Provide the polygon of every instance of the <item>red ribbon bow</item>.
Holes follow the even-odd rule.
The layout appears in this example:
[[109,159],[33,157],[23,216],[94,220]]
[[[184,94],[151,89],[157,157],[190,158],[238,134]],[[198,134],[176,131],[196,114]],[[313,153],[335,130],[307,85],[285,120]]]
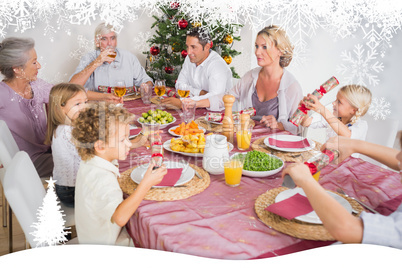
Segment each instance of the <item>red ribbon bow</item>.
[[307,162],[304,162],[304,164],[308,166],[312,175],[314,175],[317,171],[317,166],[316,168],[315,164]]

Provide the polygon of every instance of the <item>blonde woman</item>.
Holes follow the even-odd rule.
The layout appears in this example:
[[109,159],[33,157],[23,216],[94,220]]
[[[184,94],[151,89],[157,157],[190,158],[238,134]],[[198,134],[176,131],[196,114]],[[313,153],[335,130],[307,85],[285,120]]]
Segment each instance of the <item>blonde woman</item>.
[[62,83],[52,87],[50,92],[49,101],[49,108],[47,134],[45,143],[51,145],[54,165],[53,172],[53,177],[56,181],[56,192],[61,202],[70,207],[74,207],[75,183],[78,170],[81,160],[75,147],[71,140],[72,123],[78,116],[80,111],[86,107],[87,100],[87,95],[85,90],[82,86],[75,84]]
[[258,67],[247,72],[237,84],[231,90],[231,94],[233,94],[239,102],[241,109],[252,107],[256,108],[256,115],[262,118],[260,122],[271,129],[287,130],[295,134],[300,130],[287,120],[296,110],[300,100],[303,96],[301,87],[293,75],[285,69],[291,62],[293,54],[293,47],[288,38],[284,30],[277,26],[273,25],[263,28],[257,35],[255,43],[255,55],[257,59]]
[[320,103],[316,96],[309,94],[303,98],[302,102],[308,108],[315,112],[312,117],[306,117],[302,122],[303,127],[321,128],[327,128],[327,139],[337,135],[354,139],[365,140],[368,128],[367,122],[361,119],[362,116],[366,114],[370,106],[372,97],[370,90],[363,86],[359,85],[345,85],[338,91],[336,99],[333,103],[333,113]]

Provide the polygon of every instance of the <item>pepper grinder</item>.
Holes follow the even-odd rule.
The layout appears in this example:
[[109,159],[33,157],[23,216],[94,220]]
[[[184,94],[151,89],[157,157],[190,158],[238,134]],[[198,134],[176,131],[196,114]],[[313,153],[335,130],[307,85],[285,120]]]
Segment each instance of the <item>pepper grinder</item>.
[[222,127],[223,129],[222,134],[227,137],[227,140],[232,143],[233,143],[234,133],[234,127],[232,113],[232,108],[235,101],[235,97],[233,95],[227,94],[223,96],[223,100],[225,108],[225,114],[222,123]]

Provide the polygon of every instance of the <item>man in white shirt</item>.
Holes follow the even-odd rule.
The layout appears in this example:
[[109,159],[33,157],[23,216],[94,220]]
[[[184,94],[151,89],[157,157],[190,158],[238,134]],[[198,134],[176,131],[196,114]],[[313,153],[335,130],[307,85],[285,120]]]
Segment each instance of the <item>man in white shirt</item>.
[[[177,89],[190,90],[191,99],[196,100],[196,108],[206,108],[213,111],[219,111],[223,109],[224,105],[222,99],[224,93],[232,87],[232,73],[226,62],[222,58],[219,54],[211,50],[211,38],[209,34],[205,29],[196,27],[192,29],[187,35],[186,44],[188,54],[185,60],[175,86]],[[181,108],[181,101],[173,96],[162,100],[162,104],[171,105]]]

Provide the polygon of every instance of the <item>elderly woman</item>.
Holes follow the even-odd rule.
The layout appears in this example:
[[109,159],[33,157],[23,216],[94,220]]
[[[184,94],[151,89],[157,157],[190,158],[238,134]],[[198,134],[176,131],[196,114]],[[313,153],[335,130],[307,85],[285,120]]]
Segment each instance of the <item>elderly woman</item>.
[[[37,78],[38,70],[42,67],[37,60],[37,54],[34,48],[34,40],[22,38],[5,38],[0,45],[0,71],[3,75],[4,79],[0,84],[0,91],[2,95],[0,99],[0,120],[4,120],[9,128],[20,150],[26,151],[31,158],[38,172],[41,177],[46,177],[51,175],[53,170],[53,161],[50,146],[44,144],[47,126],[46,112],[44,106],[48,103],[50,91],[53,85]],[[119,99],[111,94],[104,94],[92,92],[88,94],[88,98],[94,100],[99,100],[103,99],[119,101]]]
[[293,48],[284,30],[276,26],[272,25],[265,28],[258,33],[255,42],[255,53],[259,67],[253,69],[246,73],[238,83],[230,91],[236,98],[239,102],[241,109],[252,107],[256,108],[256,115],[262,118],[260,122],[267,127],[274,129],[287,130],[297,135],[298,130],[288,119],[296,110],[300,101],[303,97],[301,87],[293,75],[285,69],[291,62],[293,53]]
[[146,73],[144,69],[139,62],[136,56],[129,52],[121,49],[116,49],[117,41],[117,35],[113,30],[113,26],[102,23],[95,29],[95,50],[83,56],[75,72],[69,82],[82,85],[89,90],[105,92],[111,87],[113,87],[115,82],[114,79],[123,80],[128,90],[134,86],[139,86],[143,83],[148,83],[153,86],[152,80]]

